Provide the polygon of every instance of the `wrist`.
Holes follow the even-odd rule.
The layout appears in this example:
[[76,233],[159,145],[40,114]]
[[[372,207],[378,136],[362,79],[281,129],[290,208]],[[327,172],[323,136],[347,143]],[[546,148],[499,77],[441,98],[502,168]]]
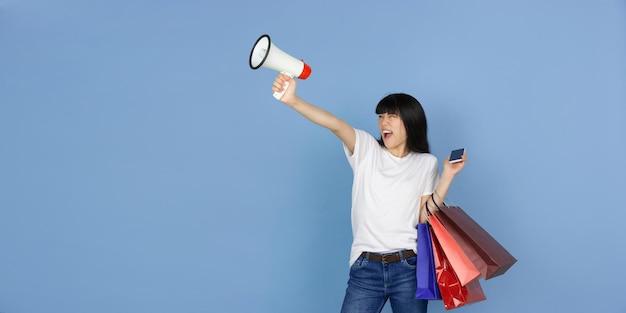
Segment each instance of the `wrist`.
[[451,171],[449,171],[444,168],[444,169],[441,174],[440,179],[441,180],[451,181],[455,178],[456,174],[455,172]]
[[295,109],[296,106],[300,103],[301,103],[301,99],[297,96],[295,94],[293,97],[285,101],[284,103],[290,107]]

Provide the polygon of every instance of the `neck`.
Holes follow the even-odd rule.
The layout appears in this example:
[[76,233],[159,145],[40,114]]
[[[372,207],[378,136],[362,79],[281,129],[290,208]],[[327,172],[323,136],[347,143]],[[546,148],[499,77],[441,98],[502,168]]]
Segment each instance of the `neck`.
[[402,158],[408,155],[409,151],[404,145],[403,147],[399,147],[391,149],[388,148],[387,150],[393,155],[397,157]]

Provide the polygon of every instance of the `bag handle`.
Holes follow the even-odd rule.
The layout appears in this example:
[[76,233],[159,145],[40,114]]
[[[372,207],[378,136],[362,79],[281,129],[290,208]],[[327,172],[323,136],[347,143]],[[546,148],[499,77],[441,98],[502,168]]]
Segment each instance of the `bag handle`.
[[[441,208],[437,204],[434,198],[434,193],[432,193],[431,196],[431,198],[433,202],[439,211]],[[445,202],[443,202],[444,207],[445,206]],[[428,204],[428,201],[427,202]]]
[[[428,199],[425,204],[425,209],[428,217],[433,215],[428,206],[428,201],[429,203]],[[432,202],[434,203],[438,211],[439,210],[440,212],[441,208],[436,202],[434,198],[434,191],[431,195]],[[444,198],[444,203],[443,201],[442,206],[447,206]],[[452,205],[454,205],[453,203]]]
[[[448,208],[451,204],[451,206],[457,206],[456,204],[447,197],[443,200],[442,206],[448,206]],[[438,209],[440,209],[440,208],[437,204],[434,198],[434,192],[431,196],[433,202]],[[446,204],[447,201],[450,205],[447,205]]]

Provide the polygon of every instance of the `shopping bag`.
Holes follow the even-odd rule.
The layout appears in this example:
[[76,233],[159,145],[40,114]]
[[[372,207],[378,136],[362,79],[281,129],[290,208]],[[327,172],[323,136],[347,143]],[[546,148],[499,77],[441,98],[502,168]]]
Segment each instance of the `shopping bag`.
[[481,274],[484,279],[489,279],[503,274],[518,261],[498,242],[485,230],[463,210],[457,206],[449,206],[443,205],[437,207],[440,209],[431,213],[434,214],[472,261]]
[[[460,246],[458,242],[456,242],[448,230],[444,227],[436,216],[437,215],[429,215],[428,219],[433,231],[433,235],[437,240],[450,263],[463,286],[480,277],[480,272],[469,257]],[[428,211],[428,206],[426,206],[426,207]]]
[[417,240],[417,261],[416,278],[417,280],[416,299],[433,300],[437,300],[441,299],[437,282],[435,268],[432,246],[432,241],[428,224],[426,223],[418,223],[417,230],[418,235]]
[[441,214],[441,211],[435,211],[431,213],[435,215],[438,220],[469,259],[475,267],[480,273],[480,275],[485,279],[485,271],[488,266],[476,249],[472,243],[459,231],[458,226],[451,221],[445,214]]
[[463,286],[461,283],[436,237],[433,234],[432,238],[433,254],[437,277],[437,281],[442,299],[446,310],[457,308],[468,304],[486,300],[486,297],[478,279],[472,281]]

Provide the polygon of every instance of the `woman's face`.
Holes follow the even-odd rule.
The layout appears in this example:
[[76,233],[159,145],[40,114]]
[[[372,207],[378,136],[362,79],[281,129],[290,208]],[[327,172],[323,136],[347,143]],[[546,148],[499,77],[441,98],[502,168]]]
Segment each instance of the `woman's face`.
[[378,125],[382,139],[387,150],[395,156],[399,157],[403,157],[408,153],[407,142],[407,133],[403,122],[401,118],[398,114],[388,113],[379,114]]

